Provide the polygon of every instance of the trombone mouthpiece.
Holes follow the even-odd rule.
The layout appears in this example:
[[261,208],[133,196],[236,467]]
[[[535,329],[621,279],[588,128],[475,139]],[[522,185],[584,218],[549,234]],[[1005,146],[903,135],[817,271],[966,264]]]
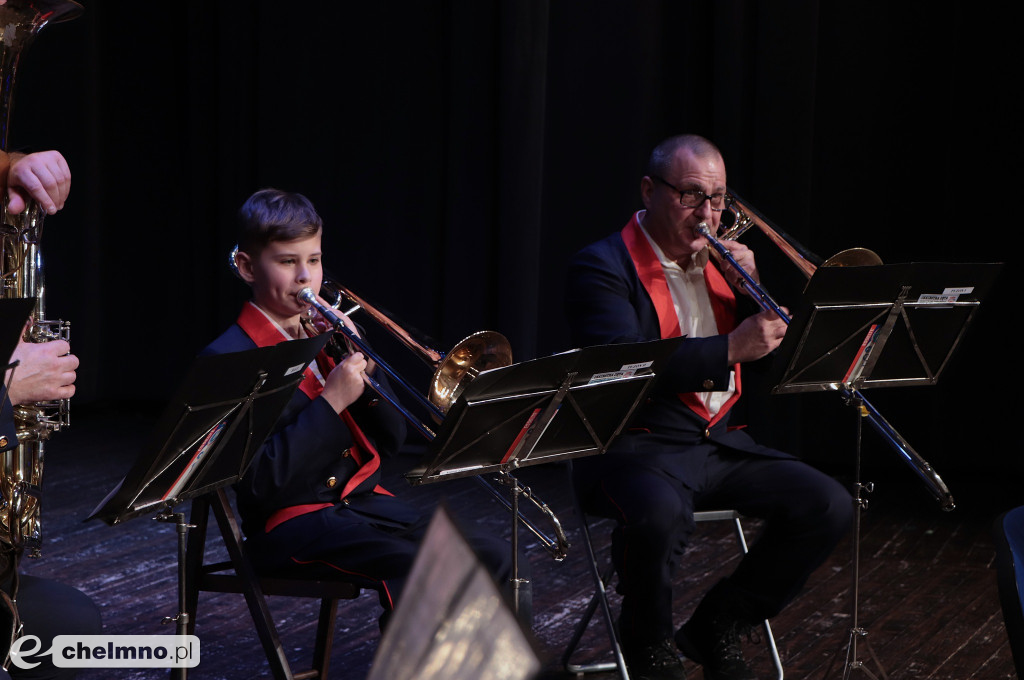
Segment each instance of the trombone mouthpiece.
[[315,296],[311,288],[307,287],[300,290],[296,295],[297,299],[303,302],[313,304],[316,300]]
[[701,221],[695,228],[695,232],[700,235],[707,237],[710,235],[710,229],[707,223]]

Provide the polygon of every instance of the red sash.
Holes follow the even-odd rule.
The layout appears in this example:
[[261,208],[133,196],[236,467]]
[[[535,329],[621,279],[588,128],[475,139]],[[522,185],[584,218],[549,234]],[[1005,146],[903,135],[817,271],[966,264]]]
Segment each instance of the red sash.
[[[658,318],[662,339],[681,336],[681,328],[662,265],[638,222],[638,218],[635,213],[629,223],[623,228],[621,235],[636,269],[639,279],[653,302]],[[735,295],[716,266],[709,260],[703,271],[718,331],[723,334],[731,332],[736,327],[735,312],[736,304]],[[740,364],[733,365],[735,376],[735,392],[713,418],[697,394],[693,392],[679,393],[678,397],[696,414],[709,423],[709,427],[722,419],[739,398],[741,393]]]
[[[380,468],[380,456],[376,449],[346,409],[339,414],[352,434],[353,443],[349,451],[359,468],[341,491],[339,500],[344,498]],[[237,320],[239,326],[258,347],[272,346],[289,339],[250,301],[245,304]],[[286,520],[330,506],[329,504],[306,504],[279,509],[268,520],[264,531],[269,531]],[[323,384],[310,367],[306,367],[299,388],[311,400],[316,399],[323,391]],[[321,374],[326,377],[334,366],[334,362],[324,351],[315,358]],[[373,491],[388,495],[392,495],[378,484]]]

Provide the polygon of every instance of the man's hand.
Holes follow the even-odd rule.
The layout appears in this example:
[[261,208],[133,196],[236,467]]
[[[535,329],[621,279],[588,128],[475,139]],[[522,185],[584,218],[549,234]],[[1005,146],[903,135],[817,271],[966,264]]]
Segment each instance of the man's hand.
[[[771,311],[764,311],[745,319],[728,336],[729,343],[728,356],[729,364],[746,362],[762,358],[778,347],[784,336],[788,325],[778,315]],[[788,310],[783,309],[788,315]]]
[[79,365],[79,359],[70,352],[69,344],[63,340],[54,340],[49,342],[35,343],[20,341],[13,354],[11,361],[20,361],[14,371],[9,393],[10,402],[15,405],[20,404],[71,398],[75,392],[76,369]]
[[[749,247],[737,241],[723,239],[722,244],[730,253],[742,269],[748,273],[754,281],[759,283],[759,277],[753,252]],[[729,263],[723,259],[721,263],[723,275],[734,288],[749,293],[744,286],[744,280],[741,274]]]
[[69,166],[63,156],[58,151],[45,151],[26,155],[12,154],[7,178],[8,194],[8,213],[19,214],[25,210],[28,200],[34,199],[46,213],[53,214],[62,209],[69,194],[71,177]]

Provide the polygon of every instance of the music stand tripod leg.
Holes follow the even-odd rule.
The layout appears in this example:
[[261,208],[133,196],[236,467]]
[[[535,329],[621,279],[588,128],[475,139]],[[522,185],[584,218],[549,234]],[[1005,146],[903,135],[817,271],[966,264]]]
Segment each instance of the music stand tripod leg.
[[[161,623],[167,624],[172,622],[176,624],[176,634],[183,637],[189,633],[190,618],[187,607],[186,568],[186,555],[189,529],[196,528],[187,522],[183,512],[165,512],[154,518],[158,521],[175,524],[177,536],[178,558],[178,598],[179,610],[176,616],[163,618]],[[181,667],[174,667],[171,672],[171,679],[176,680],[184,680],[187,676],[187,668]]]
[[[856,421],[856,439],[853,489],[854,493],[853,500],[855,513],[852,539],[851,600],[851,627],[848,639],[843,676],[843,680],[850,678],[853,671],[860,671],[873,680],[878,680],[878,676],[871,672],[857,656],[857,647],[858,637],[862,639],[883,680],[888,680],[888,676],[868,640],[866,629],[860,626],[858,616],[859,586],[860,542],[862,512],[868,507],[868,501],[863,494],[873,492],[875,486],[871,482],[861,483],[861,467],[863,420],[868,414],[857,391],[850,390],[848,404],[855,408],[857,416]],[[836,660],[842,652],[841,648],[833,658],[824,676],[829,677]]]
[[511,544],[512,558],[512,573],[511,580],[513,591],[513,603],[514,613],[518,618],[521,608],[521,586],[529,581],[519,578],[519,498],[521,490],[520,484],[514,483],[511,488],[512,518]]

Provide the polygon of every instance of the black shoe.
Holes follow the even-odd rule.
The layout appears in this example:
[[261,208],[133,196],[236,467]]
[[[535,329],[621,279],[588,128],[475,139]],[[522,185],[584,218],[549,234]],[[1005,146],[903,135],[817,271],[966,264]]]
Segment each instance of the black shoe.
[[752,627],[744,608],[722,581],[706,595],[689,621],[676,632],[675,639],[676,644],[686,657],[702,665],[706,680],[754,680],[754,675],[744,659],[742,648],[742,638]]
[[707,647],[700,647],[688,636],[684,626],[677,632],[675,638],[676,644],[686,657],[703,665],[705,680],[755,680],[755,677],[743,657],[741,637],[745,631],[733,626],[723,633]]
[[682,660],[671,641],[667,639],[655,644],[640,646],[623,650],[630,677],[639,680],[686,680],[686,675]]

